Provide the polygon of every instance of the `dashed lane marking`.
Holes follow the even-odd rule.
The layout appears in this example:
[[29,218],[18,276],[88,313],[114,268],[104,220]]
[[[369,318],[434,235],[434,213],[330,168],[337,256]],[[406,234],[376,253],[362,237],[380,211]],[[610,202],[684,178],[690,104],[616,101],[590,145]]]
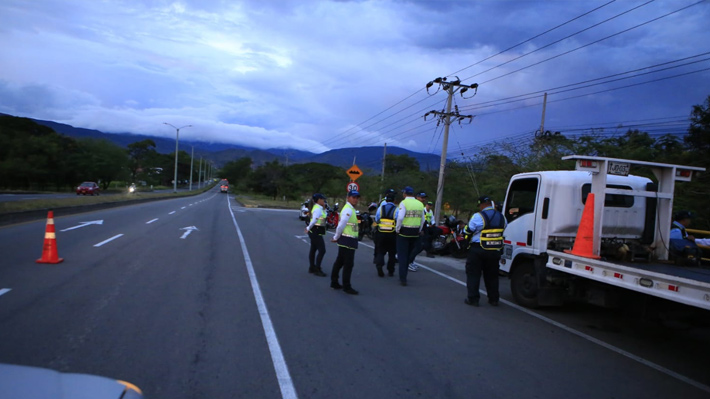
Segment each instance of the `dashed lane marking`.
[[99,247],[105,244],[123,236],[125,234],[119,234],[117,235],[112,237],[108,239],[94,245],[94,247]]
[[175,211],[173,211],[168,214],[171,215],[177,212]]
[[2,288],[4,289],[0,289],[0,296],[7,293],[8,292],[12,290],[9,288]]
[[145,223],[147,224],[150,224],[160,219],[156,218],[149,221]]

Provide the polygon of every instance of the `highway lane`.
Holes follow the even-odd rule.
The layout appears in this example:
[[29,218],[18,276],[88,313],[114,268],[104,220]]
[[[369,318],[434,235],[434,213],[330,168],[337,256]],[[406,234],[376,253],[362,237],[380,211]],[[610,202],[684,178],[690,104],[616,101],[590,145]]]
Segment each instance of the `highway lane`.
[[[225,196],[212,190],[204,195],[57,218],[59,254],[67,260],[60,265],[37,265],[45,223],[31,223],[0,228],[0,287],[13,289],[0,297],[0,362],[43,366],[65,371],[92,373],[129,380],[142,387],[149,397],[281,397],[280,387],[239,238]],[[307,245],[302,240],[304,223],[296,221],[295,212],[239,208],[232,201],[232,212],[242,235],[295,391],[300,398],[425,397],[439,398],[500,397],[707,397],[707,392],[507,306],[473,308],[463,305],[464,287],[439,275],[425,270],[411,274],[409,287],[400,287],[394,278],[377,278],[371,262],[372,250],[364,246],[357,251],[353,284],[362,294],[352,297],[328,287],[329,279],[307,274]],[[455,279],[463,279],[460,270],[423,259],[422,263]],[[323,265],[328,274],[338,248],[331,243]],[[103,220],[103,224],[60,231],[93,220]],[[691,376],[705,385],[710,382],[704,370]],[[93,246],[119,234],[123,235],[99,247]],[[680,359],[705,351],[680,353]],[[199,228],[182,239],[189,226]],[[646,351],[651,342],[637,345]]]

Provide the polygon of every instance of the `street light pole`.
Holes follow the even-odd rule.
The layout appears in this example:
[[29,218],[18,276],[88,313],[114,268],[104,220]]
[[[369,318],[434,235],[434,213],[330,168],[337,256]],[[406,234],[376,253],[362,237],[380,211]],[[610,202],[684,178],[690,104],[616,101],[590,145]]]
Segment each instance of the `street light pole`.
[[174,126],[174,125],[167,123],[164,122],[164,124],[172,127],[177,130],[176,131],[176,146],[175,153],[174,176],[174,193],[178,192],[177,191],[177,180],[178,158],[178,151],[179,133],[180,129],[186,128],[188,127],[192,127],[192,125],[186,125],[179,128]]
[[201,155],[200,159],[198,175],[198,190],[202,188],[202,183],[201,185],[202,179],[202,157]]
[[190,177],[189,190],[192,191],[193,173],[193,169],[194,151],[194,146],[191,146],[192,149],[191,154],[191,162]]

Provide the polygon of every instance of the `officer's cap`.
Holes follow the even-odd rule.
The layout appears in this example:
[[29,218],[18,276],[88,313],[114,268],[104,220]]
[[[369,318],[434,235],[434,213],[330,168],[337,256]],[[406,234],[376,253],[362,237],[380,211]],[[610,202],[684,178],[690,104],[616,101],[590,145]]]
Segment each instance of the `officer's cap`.
[[492,201],[490,197],[484,195],[478,198],[478,205],[489,203],[493,202]]
[[686,219],[691,219],[693,216],[691,212],[686,210],[685,210],[677,212],[674,216],[674,220],[676,221],[680,221]]
[[348,192],[348,197],[358,197],[358,198],[360,197],[360,193],[357,191],[353,191],[355,190]]
[[401,191],[404,193],[408,195],[413,195],[414,193],[414,191],[412,187],[411,186],[407,186]]

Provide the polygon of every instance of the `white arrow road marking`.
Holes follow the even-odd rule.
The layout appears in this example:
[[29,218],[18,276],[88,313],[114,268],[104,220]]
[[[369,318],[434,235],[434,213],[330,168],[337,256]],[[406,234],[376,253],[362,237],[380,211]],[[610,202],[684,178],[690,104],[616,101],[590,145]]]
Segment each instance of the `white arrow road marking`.
[[186,230],[185,233],[179,238],[184,239],[188,237],[191,232],[195,230],[199,230],[197,227],[193,226],[188,226],[190,227],[186,227],[179,229],[182,230]]
[[106,240],[94,245],[94,247],[99,247],[122,236],[125,234],[119,234],[117,235],[112,237]]
[[303,241],[304,243],[309,244],[309,242],[305,239],[309,236],[305,235],[306,236],[299,235],[295,235],[295,237]]
[[177,212],[175,211],[173,211],[168,214],[171,215]]
[[4,289],[0,289],[0,296],[12,290],[8,288],[2,288]]
[[97,221],[82,222],[81,221],[79,225],[68,228],[61,230],[62,232],[76,229],[90,225],[94,225],[94,224],[98,225],[102,225],[103,224],[103,220],[95,220]]
[[145,223],[147,224],[150,224],[160,219],[156,218],[149,221]]

